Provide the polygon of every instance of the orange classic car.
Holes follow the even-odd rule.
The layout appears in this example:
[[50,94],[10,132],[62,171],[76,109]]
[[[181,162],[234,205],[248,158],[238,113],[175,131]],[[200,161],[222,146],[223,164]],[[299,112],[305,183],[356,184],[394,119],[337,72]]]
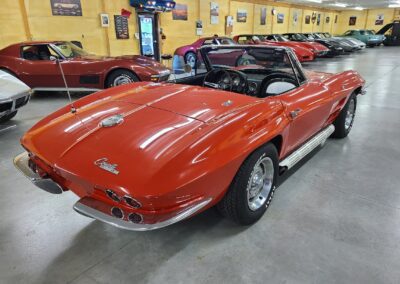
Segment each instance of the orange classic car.
[[272,199],[279,177],[329,137],[344,138],[351,131],[356,111],[357,95],[364,93],[364,81],[355,70],[332,74],[305,71],[292,51],[284,47],[256,46],[211,46],[200,47],[195,70],[166,83],[138,82],[98,92],[74,102],[40,121],[22,137],[21,142],[26,151],[14,159],[15,166],[38,187],[46,191],[59,194],[71,189],[81,199],[73,206],[77,212],[123,229],[140,231],[161,228],[185,219],[215,205],[222,214],[240,224],[247,225],[256,222],[266,211]]

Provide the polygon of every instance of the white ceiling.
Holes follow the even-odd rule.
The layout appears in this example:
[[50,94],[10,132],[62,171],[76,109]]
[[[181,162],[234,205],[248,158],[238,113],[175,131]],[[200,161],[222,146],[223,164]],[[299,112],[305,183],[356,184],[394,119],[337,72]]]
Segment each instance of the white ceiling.
[[[350,9],[355,7],[372,8],[387,8],[391,4],[397,4],[400,8],[400,0],[340,0],[336,1],[332,0],[312,0],[308,1],[304,0],[276,0],[276,2],[282,2],[298,4],[320,7],[336,9],[340,10],[343,9]],[[349,6],[345,8],[334,6],[335,3],[347,4]],[[322,3],[316,3],[320,1]]]

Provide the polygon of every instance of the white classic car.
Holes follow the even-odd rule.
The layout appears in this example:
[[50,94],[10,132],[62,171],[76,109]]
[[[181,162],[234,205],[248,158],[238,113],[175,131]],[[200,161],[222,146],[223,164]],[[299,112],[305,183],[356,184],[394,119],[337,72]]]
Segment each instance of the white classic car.
[[21,107],[27,104],[30,98],[31,93],[31,89],[25,84],[21,81],[15,77],[4,71],[0,70],[0,123],[7,121],[13,118]]

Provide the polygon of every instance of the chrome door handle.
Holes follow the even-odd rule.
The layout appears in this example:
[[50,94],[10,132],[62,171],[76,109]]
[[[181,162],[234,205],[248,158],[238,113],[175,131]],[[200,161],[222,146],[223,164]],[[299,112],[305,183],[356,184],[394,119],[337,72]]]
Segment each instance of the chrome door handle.
[[292,119],[296,118],[302,110],[302,109],[299,108],[295,110],[290,112],[290,117],[291,115]]

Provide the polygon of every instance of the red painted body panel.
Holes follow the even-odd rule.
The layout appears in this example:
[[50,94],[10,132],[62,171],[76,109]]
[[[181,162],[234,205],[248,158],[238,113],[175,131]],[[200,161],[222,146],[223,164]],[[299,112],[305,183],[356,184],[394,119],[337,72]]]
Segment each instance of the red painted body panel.
[[[113,70],[120,69],[126,69],[136,74],[141,81],[150,81],[152,75],[159,75],[168,69],[159,63],[147,57],[133,55],[131,56],[107,57],[90,55],[88,56],[70,59],[61,62],[69,87],[74,88],[86,88],[101,89],[105,88],[105,82],[106,78]],[[21,47],[29,45],[51,44],[55,42],[25,42],[12,45],[0,51],[0,69],[4,69],[9,70],[25,83],[32,88],[63,88],[64,84],[61,75],[60,70],[56,62],[49,60],[27,60],[21,57]],[[96,77],[97,82],[91,83],[84,83],[80,80],[82,76],[89,76]]]
[[[132,209],[122,203],[118,204],[126,213],[135,212],[143,215],[144,223],[151,224],[166,220],[184,208],[201,199],[212,198],[212,202],[203,209],[214,205],[222,198],[240,166],[249,154],[272,139],[280,136],[283,142],[278,156],[282,159],[335,119],[351,94],[366,83],[356,72],[349,71],[339,74],[331,74],[307,72],[308,81],[298,88],[282,95],[263,99],[195,86],[178,85],[166,83],[137,83],[118,87],[90,95],[74,103],[78,113],[72,114],[67,106],[44,119],[27,132],[21,140],[22,144],[31,154],[34,161],[66,190],[70,189],[92,206],[109,214],[110,207],[117,204],[105,195],[105,189],[111,189],[121,196],[128,194],[140,201],[143,207],[139,209]],[[124,115],[124,123],[105,129],[99,126],[100,120],[115,114]],[[94,162],[102,158],[108,158],[109,162],[118,165],[119,175],[114,175],[99,168]],[[301,108],[303,113],[294,119],[289,116],[290,110]],[[223,103],[229,100],[233,103],[227,106]]]

